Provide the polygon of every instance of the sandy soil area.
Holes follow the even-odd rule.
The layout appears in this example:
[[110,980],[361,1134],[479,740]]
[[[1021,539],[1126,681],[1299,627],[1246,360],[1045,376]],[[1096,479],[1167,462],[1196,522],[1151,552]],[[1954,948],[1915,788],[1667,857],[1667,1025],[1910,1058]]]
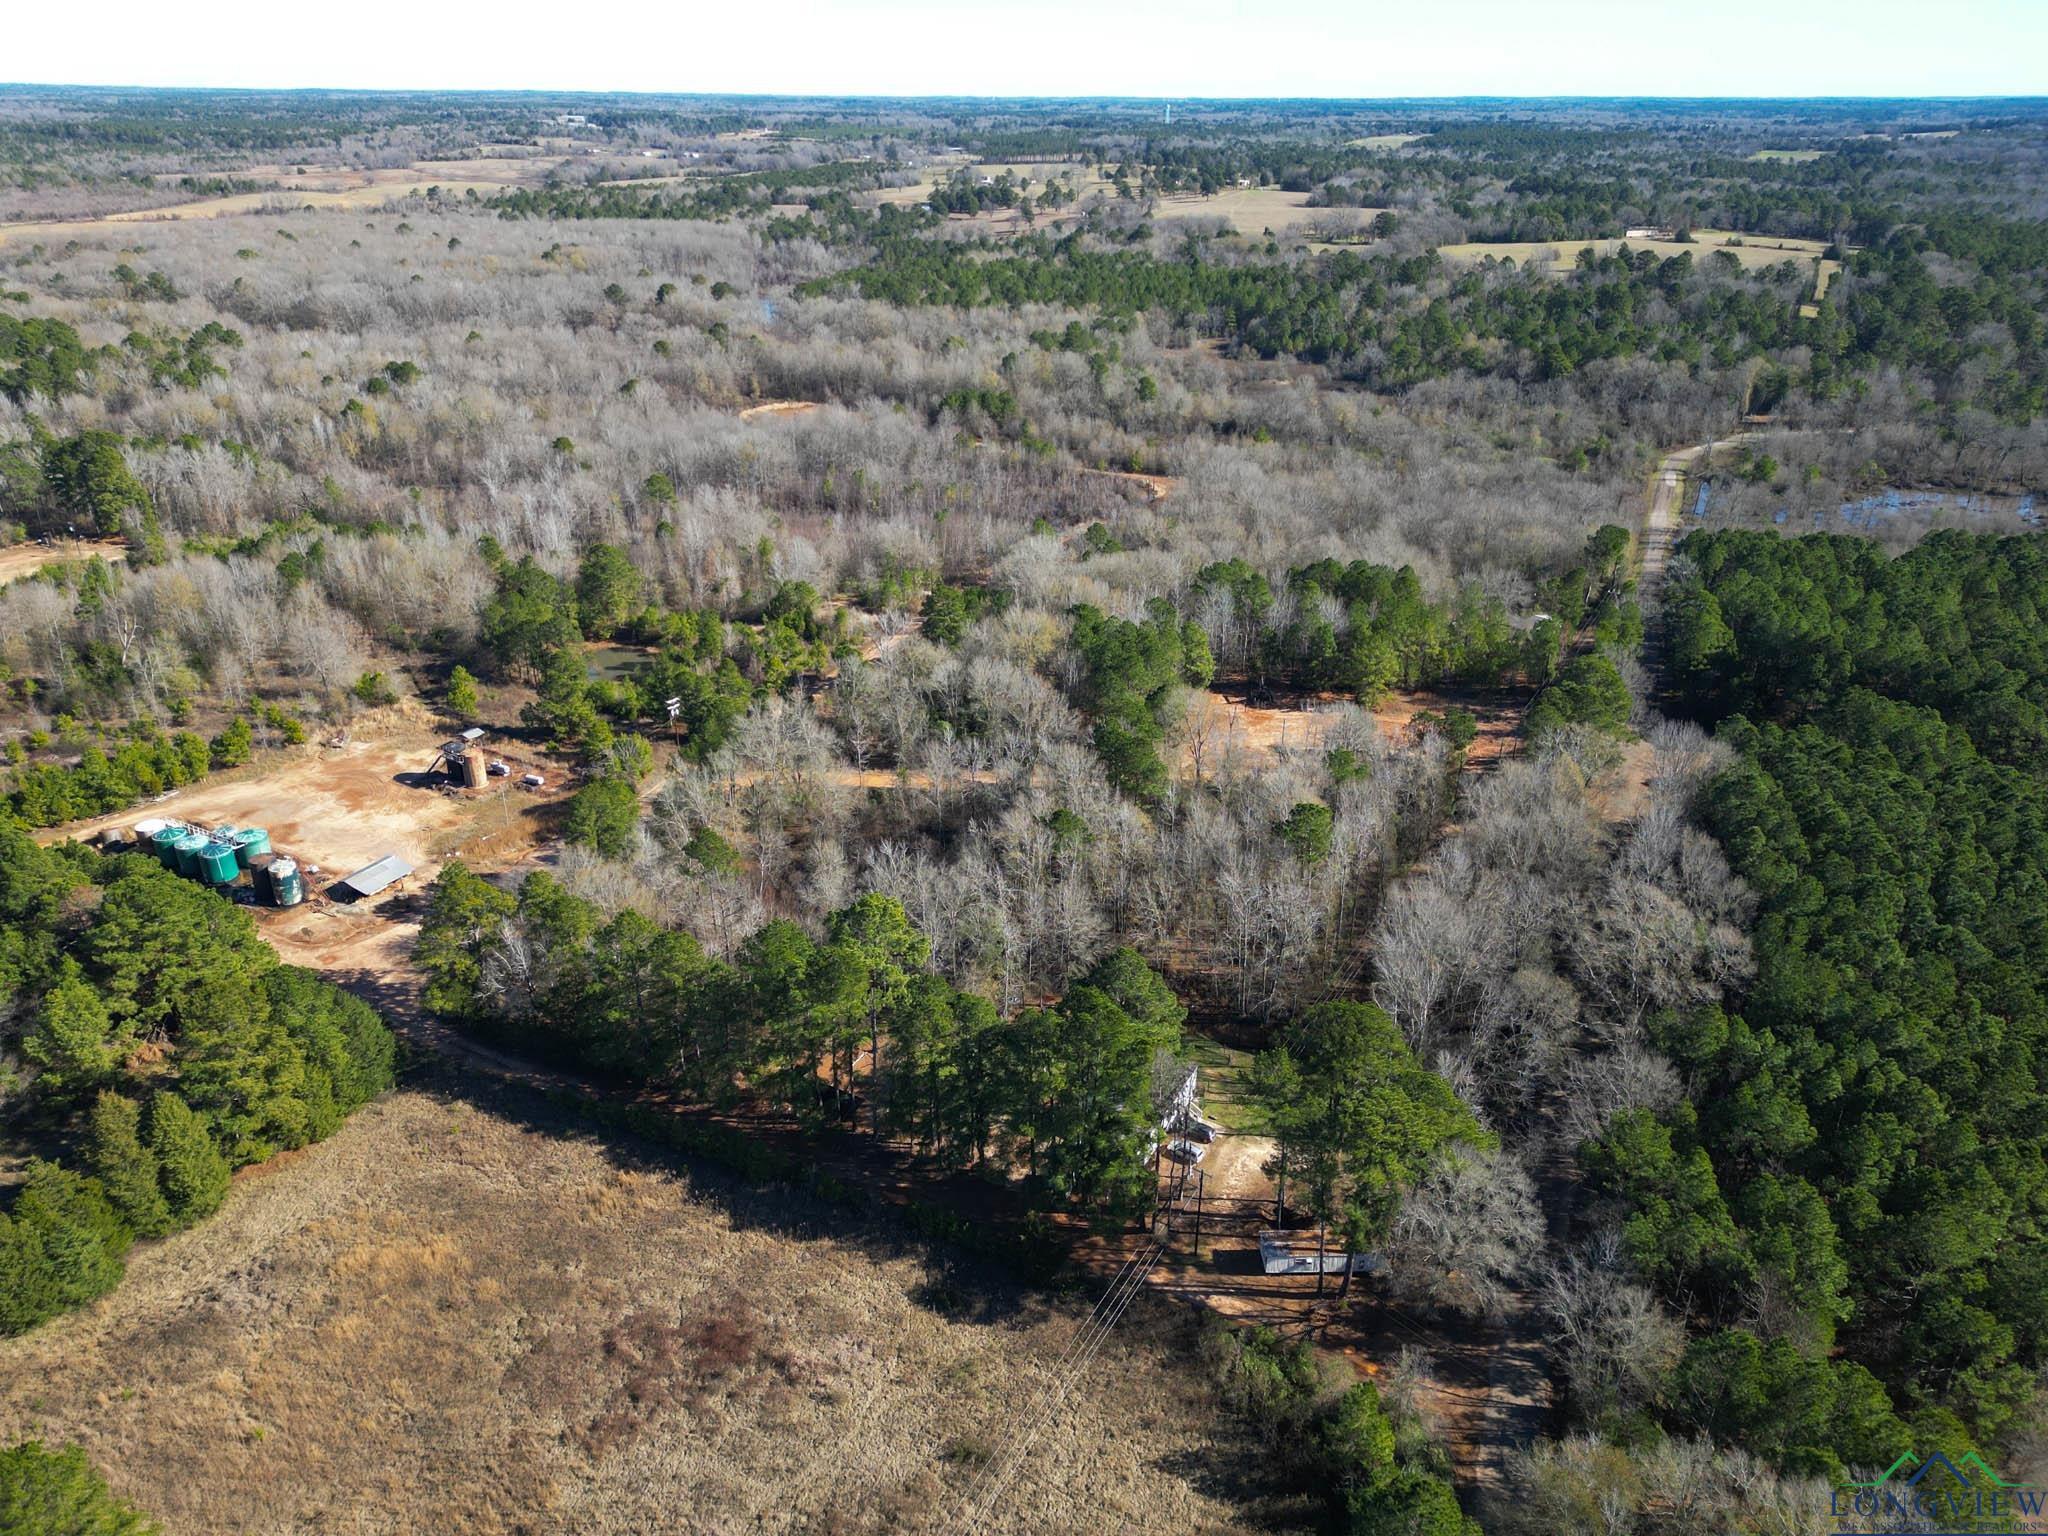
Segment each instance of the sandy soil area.
[[110,562],[123,561],[127,558],[127,546],[120,540],[57,540],[47,543],[32,541],[0,547],[0,585],[31,575],[48,565],[89,559],[95,555]]
[[761,402],[738,411],[738,419],[745,421],[750,421],[789,415],[804,414],[819,408],[819,402],[795,400],[774,400]]
[[[37,833],[39,840],[88,839],[111,827],[131,827],[144,817],[168,817],[205,825],[258,826],[270,832],[273,848],[294,857],[309,870],[309,900],[295,908],[253,907],[260,931],[286,961],[321,970],[390,1010],[409,1011],[417,981],[409,956],[418,923],[407,905],[448,859],[459,855],[480,869],[500,870],[530,862],[550,837],[570,787],[561,768],[509,743],[485,741],[485,750],[516,770],[475,791],[446,788],[445,775],[428,773],[448,731],[414,700],[360,721],[348,742],[337,748],[313,744],[266,756],[261,761],[128,810]],[[335,880],[391,852],[413,865],[414,875],[374,901],[346,905],[324,895]],[[519,788],[515,780],[530,767],[548,781],[541,792]]]

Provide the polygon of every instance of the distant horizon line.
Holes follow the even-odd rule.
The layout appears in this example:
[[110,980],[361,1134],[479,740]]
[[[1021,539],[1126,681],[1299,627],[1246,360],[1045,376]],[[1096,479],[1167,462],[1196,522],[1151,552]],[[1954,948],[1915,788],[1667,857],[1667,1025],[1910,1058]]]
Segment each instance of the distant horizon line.
[[0,92],[22,90],[306,95],[675,98],[732,101],[789,101],[1039,103],[1275,104],[1336,105],[1518,103],[1803,104],[2048,104],[2048,87],[2039,92],[1746,94],[1741,92],[1683,95],[1479,91],[1455,94],[1353,96],[1276,94],[1216,95],[1199,93],[1155,95],[1092,92],[1006,93],[923,91],[707,90],[688,88],[509,86],[246,85],[0,80]]

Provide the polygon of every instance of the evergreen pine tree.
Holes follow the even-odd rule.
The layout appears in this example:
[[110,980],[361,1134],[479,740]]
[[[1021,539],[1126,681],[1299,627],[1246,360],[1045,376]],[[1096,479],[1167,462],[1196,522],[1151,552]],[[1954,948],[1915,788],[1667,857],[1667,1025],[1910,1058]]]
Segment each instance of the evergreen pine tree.
[[107,1090],[99,1093],[91,1111],[86,1153],[89,1166],[102,1184],[110,1203],[137,1236],[154,1237],[170,1231],[174,1223],[160,1186],[157,1157],[143,1144],[140,1133],[141,1109],[134,1101]]
[[174,1221],[187,1226],[218,1209],[229,1185],[230,1167],[201,1120],[183,1100],[169,1092],[159,1092],[151,1102],[149,1116],[149,1145],[159,1164],[161,1186]]
[[0,1530],[12,1536],[155,1536],[160,1527],[110,1492],[100,1474],[90,1465],[82,1448],[73,1445],[55,1453],[33,1440],[0,1451]]
[[37,1019],[22,1041],[23,1052],[43,1069],[42,1083],[51,1091],[74,1094],[88,1089],[112,1074],[119,1059],[108,1009],[77,963],[66,958],[58,979],[44,998]]

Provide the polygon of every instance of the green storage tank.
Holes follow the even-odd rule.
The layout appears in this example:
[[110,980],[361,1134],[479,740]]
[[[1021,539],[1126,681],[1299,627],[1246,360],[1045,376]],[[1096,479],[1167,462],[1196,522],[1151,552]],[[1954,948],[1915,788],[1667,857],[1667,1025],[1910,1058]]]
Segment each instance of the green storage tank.
[[271,846],[267,831],[260,828],[249,828],[237,832],[231,840],[242,868],[249,868],[256,858],[271,851]]
[[152,837],[154,851],[165,866],[175,871],[178,867],[177,845],[189,834],[189,829],[181,825],[173,824],[157,831]]
[[173,845],[176,872],[188,877],[197,878],[200,871],[200,855],[208,847],[209,839],[202,834],[188,829]]
[[279,855],[268,865],[266,871],[270,885],[272,898],[277,905],[287,907],[301,903],[304,899],[304,880],[294,860]]
[[198,875],[206,884],[223,885],[232,882],[239,872],[235,848],[231,843],[210,840],[201,850],[198,857]]

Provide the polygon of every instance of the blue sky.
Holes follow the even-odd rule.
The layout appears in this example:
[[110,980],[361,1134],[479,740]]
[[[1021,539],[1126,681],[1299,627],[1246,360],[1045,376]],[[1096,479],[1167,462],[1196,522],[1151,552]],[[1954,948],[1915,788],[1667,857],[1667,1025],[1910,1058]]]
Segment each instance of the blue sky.
[[1789,0],[1057,0],[997,6],[966,0],[662,0],[575,6],[556,0],[349,0],[326,6],[275,0],[100,0],[90,5],[36,0],[12,8],[0,54],[0,78],[44,82],[232,86],[585,89],[885,94],[1202,96],[1631,95],[1968,95],[2048,93],[2048,0],[1861,0],[1851,5]]

